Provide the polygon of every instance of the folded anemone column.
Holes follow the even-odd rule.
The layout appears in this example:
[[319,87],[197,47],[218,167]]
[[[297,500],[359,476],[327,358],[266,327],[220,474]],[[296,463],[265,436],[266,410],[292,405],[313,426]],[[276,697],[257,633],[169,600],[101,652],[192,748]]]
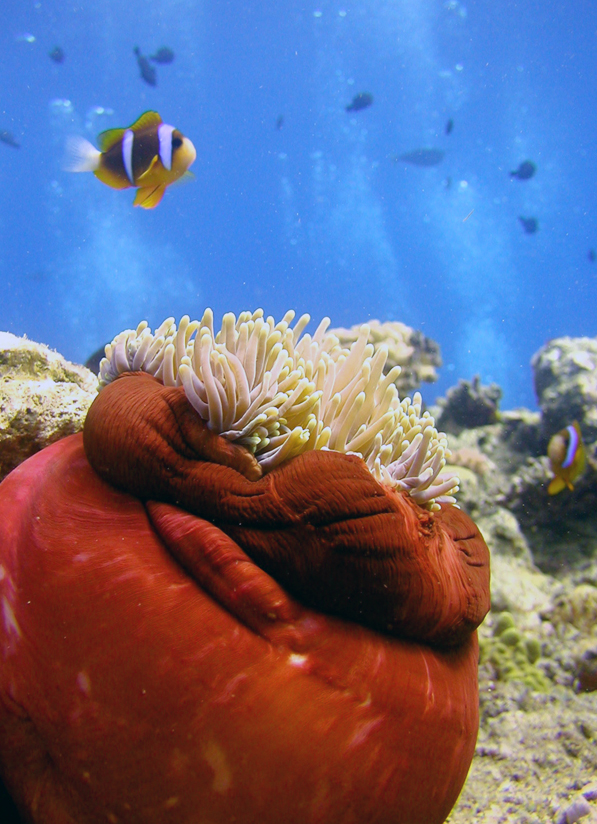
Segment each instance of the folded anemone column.
[[463,785],[473,754],[478,725],[476,629],[489,607],[488,552],[475,524],[452,503],[457,480],[443,474],[447,444],[418,398],[399,400],[393,371],[384,376],[385,351],[372,352],[366,326],[349,351],[321,324],[312,336],[303,333],[308,317],[291,327],[291,312],[278,324],[258,312],[224,317],[220,331],[207,311],[200,322],[167,320],[153,335],[145,325],[119,335],[107,349],[100,373],[101,390],[88,415],[84,432],[52,445],[20,466],[0,486],[0,649],[0,768],[11,792],[28,822],[95,822],[190,822],[216,824],[439,824],[445,820]]

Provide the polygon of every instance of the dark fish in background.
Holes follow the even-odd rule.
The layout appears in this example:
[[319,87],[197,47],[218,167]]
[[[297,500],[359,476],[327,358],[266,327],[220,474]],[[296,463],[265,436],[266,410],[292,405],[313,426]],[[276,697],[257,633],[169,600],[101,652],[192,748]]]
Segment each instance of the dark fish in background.
[[55,46],[49,53],[49,57],[55,62],[59,64],[63,63],[65,58],[65,54],[63,50],[60,46]]
[[347,112],[354,111],[358,111],[362,110],[371,106],[373,102],[373,97],[370,93],[364,92],[365,93],[360,93],[354,96],[352,102],[344,108]]
[[527,180],[531,178],[535,175],[537,168],[533,162],[529,160],[523,161],[516,170],[511,171],[510,175],[516,177],[520,180]]
[[174,61],[175,55],[173,51],[168,47],[163,46],[157,50],[155,54],[151,55],[150,58],[153,62],[160,64],[169,64]]
[[149,85],[155,87],[157,84],[157,77],[155,68],[150,63],[147,57],[141,54],[139,47],[135,47],[134,52],[136,56],[140,72],[141,78]]
[[520,216],[518,218],[523,228],[525,233],[530,234],[536,233],[539,227],[537,219],[533,217],[527,218]]
[[597,254],[596,249],[592,248],[588,250],[587,256],[589,261],[593,263],[597,258]]
[[276,120],[276,129],[280,131],[284,123],[284,117],[283,115],[279,115]]
[[403,162],[422,167],[430,167],[440,164],[446,154],[443,150],[428,148],[424,148],[405,153],[394,158],[395,162]]
[[454,121],[451,117],[446,123],[445,128],[445,133],[446,135],[450,135],[452,133],[454,125]]
[[12,133],[6,130],[0,130],[0,141],[6,144],[15,148],[19,148],[20,144],[16,140],[12,134]]

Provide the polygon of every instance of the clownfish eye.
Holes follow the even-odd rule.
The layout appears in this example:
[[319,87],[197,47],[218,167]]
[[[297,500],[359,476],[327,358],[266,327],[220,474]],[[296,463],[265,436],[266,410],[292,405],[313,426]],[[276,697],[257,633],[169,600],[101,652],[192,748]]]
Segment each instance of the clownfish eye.
[[176,149],[180,148],[183,142],[181,138],[177,137],[173,137],[172,142],[172,149]]

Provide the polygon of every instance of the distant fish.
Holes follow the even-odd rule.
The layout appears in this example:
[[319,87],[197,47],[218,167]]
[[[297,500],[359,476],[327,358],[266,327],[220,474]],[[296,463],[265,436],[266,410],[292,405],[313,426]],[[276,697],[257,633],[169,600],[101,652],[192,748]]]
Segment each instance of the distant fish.
[[277,130],[281,130],[284,123],[284,117],[283,115],[279,115],[276,120],[276,128]]
[[149,85],[155,87],[157,84],[157,76],[155,68],[150,63],[147,57],[141,54],[139,47],[135,47],[134,54],[136,55],[137,61],[142,79]]
[[516,170],[511,171],[510,175],[516,177],[520,180],[527,180],[531,178],[535,175],[537,168],[533,162],[529,160],[523,161]]
[[446,135],[450,135],[452,133],[454,125],[454,121],[451,117],[446,123],[445,128],[445,133]]
[[24,34],[19,34],[15,36],[15,42],[22,42],[31,44],[36,42],[36,38],[33,34],[27,33],[22,33]]
[[15,148],[20,148],[20,144],[17,142],[12,133],[6,130],[0,130],[0,141],[6,144]]
[[151,55],[150,58],[153,62],[160,64],[169,64],[174,61],[175,57],[173,50],[168,47],[164,46],[157,50],[155,54]]
[[589,261],[593,263],[597,258],[597,254],[596,249],[592,248],[588,250],[587,256]]
[[138,188],[133,205],[148,209],[156,207],[160,202],[167,187],[184,176],[193,177],[187,170],[197,157],[193,143],[172,126],[163,123],[158,112],[148,111],[141,115],[131,127],[111,129],[103,132],[98,137],[100,151],[82,137],[72,137],[67,146],[66,170],[75,172],[92,171],[100,181],[115,189]]
[[526,234],[533,234],[538,231],[539,225],[537,219],[533,217],[527,218],[520,216],[518,218]]
[[394,158],[395,162],[403,162],[422,167],[430,167],[440,164],[445,155],[444,151],[438,149],[428,148],[424,148],[405,153]]
[[59,64],[63,63],[65,58],[65,54],[63,50],[60,46],[55,46],[49,53],[49,57],[55,62]]
[[348,112],[362,110],[371,106],[373,102],[373,97],[370,93],[364,92],[354,96],[352,102],[344,108]]
[[585,451],[580,428],[578,422],[574,421],[574,423],[554,435],[549,442],[547,451],[551,469],[554,476],[548,487],[548,494],[554,495],[566,488],[574,490],[573,484],[583,473],[586,463]]

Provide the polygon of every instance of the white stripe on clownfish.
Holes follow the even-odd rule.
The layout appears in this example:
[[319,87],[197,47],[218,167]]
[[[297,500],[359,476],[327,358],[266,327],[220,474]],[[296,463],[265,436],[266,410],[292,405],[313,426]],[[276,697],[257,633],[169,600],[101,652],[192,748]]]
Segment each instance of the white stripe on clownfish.
[[133,152],[134,132],[130,129],[126,129],[122,138],[122,154],[124,167],[130,183],[134,185],[135,182],[133,176],[133,161],[132,163]]
[[578,434],[574,426],[570,425],[566,429],[569,435],[569,440],[565,459],[562,464],[562,468],[567,468],[571,466],[575,456],[579,443],[579,439]]
[[172,135],[175,127],[163,123],[158,126],[159,150],[159,156],[164,168],[170,171],[172,166]]

